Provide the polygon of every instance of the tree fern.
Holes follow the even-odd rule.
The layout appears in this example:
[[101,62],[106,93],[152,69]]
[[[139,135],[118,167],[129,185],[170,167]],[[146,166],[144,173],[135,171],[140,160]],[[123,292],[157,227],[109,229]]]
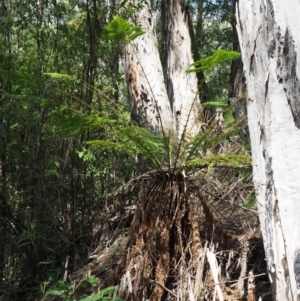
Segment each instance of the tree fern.
[[[218,124],[217,120],[209,125],[204,125],[205,129],[200,131],[186,143],[184,135],[178,141],[170,134],[162,137],[136,125],[131,120],[126,107],[116,103],[102,92],[86,85],[86,89],[94,89],[93,93],[101,98],[102,111],[97,110],[92,106],[88,107],[89,114],[85,114],[84,109],[79,111],[69,107],[64,107],[61,112],[55,111],[52,116],[53,125],[56,131],[62,131],[72,135],[79,135],[85,131],[99,129],[102,137],[91,139],[87,144],[100,146],[102,148],[112,149],[132,155],[140,155],[151,164],[153,168],[162,169],[166,166],[170,169],[177,169],[182,170],[183,167],[189,169],[204,167],[212,167],[218,165],[218,159],[221,166],[232,166],[236,167],[247,166],[250,164],[250,157],[244,154],[243,155],[227,153],[222,155],[209,151],[236,133],[241,123],[230,123],[223,128],[221,132],[216,131]],[[112,22],[106,27],[104,37],[106,39],[127,43],[143,33],[141,29],[131,24],[117,15]],[[220,49],[213,55],[193,64],[194,69],[189,69],[188,72],[194,72],[201,65],[202,70],[210,68],[216,65],[239,57],[239,53]],[[52,80],[70,81],[75,83],[76,79],[65,74],[53,73],[46,73]],[[231,108],[223,101],[217,100],[204,103],[204,106],[227,107],[225,113],[231,112]],[[80,99],[73,100],[80,103]]]
[[[72,108],[66,108],[60,113],[56,112],[52,114],[53,129],[58,132],[64,132],[71,136],[75,135],[79,135],[85,131],[99,129],[101,133],[101,138],[91,140],[86,142],[87,144],[100,146],[100,147],[128,153],[132,155],[140,155],[156,169],[161,169],[166,166],[170,168],[178,167],[180,169],[183,165],[190,170],[195,167],[212,167],[218,165],[218,158],[221,166],[232,166],[237,167],[248,166],[250,163],[250,157],[246,155],[239,156],[238,154],[218,155],[215,154],[207,155],[207,151],[214,148],[217,144],[221,143],[237,132],[240,123],[236,123],[224,128],[222,132],[215,131],[218,123],[214,122],[205,129],[197,134],[187,143],[178,144],[174,138],[170,135],[165,140],[162,136],[152,133],[146,129],[138,126],[131,122],[124,108],[116,105],[114,109],[110,106],[110,111],[101,112],[94,109],[92,115],[87,115],[83,112],[72,110]],[[109,106],[107,102],[105,106]]]

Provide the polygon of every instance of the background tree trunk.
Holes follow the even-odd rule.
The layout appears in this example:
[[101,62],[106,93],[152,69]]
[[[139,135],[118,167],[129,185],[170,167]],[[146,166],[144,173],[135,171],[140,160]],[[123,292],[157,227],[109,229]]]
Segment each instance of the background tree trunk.
[[[146,33],[136,39],[130,44],[125,46],[124,64],[125,70],[131,102],[131,108],[134,115],[133,117],[138,120],[140,125],[144,126],[153,132],[157,133],[161,132],[161,125],[167,133],[175,129],[169,100],[167,95],[159,53],[157,40],[155,34],[154,22],[150,5],[147,1],[142,9],[136,11],[135,16],[139,22],[139,24]],[[159,114],[157,111],[159,108]]]
[[201,118],[201,112],[198,99],[198,87],[197,78],[195,73],[186,73],[186,71],[194,61],[192,55],[191,35],[192,29],[189,10],[187,1],[171,0],[163,2],[163,10],[165,33],[167,65],[167,88],[169,99],[171,103],[176,127],[176,131],[179,137],[183,134],[185,129],[188,136],[192,136],[199,132],[199,122]]
[[299,2],[294,0],[284,1],[277,0],[259,1],[253,1],[240,0],[238,7],[238,30],[248,89],[248,113],[253,161],[253,174],[256,191],[258,207],[267,260],[269,276],[272,283],[273,296],[274,300],[299,300],[300,292],[300,208],[299,204],[300,196],[300,186],[298,181],[300,170],[299,150],[300,146],[300,114],[299,63],[296,50],[300,48],[299,25],[298,19],[300,14]]
[[135,11],[135,17],[139,24],[146,33],[125,47],[124,64],[132,106],[132,111],[139,123],[154,132],[159,133],[161,130],[161,124],[167,131],[176,131],[177,136],[181,137],[186,127],[186,138],[191,137],[199,131],[199,125],[201,110],[198,94],[198,87],[197,78],[195,73],[186,73],[186,71],[193,62],[191,43],[191,29],[190,15],[187,2],[176,1],[168,1],[163,4],[163,22],[165,37],[164,37],[167,61],[167,74],[166,85],[164,79],[157,41],[155,34],[155,27],[150,5],[148,2],[144,4],[142,9]]
[[[231,69],[229,82],[228,97],[229,104],[232,106],[232,110],[236,121],[241,121],[243,118],[243,128],[239,132],[240,136],[246,143],[250,143],[249,131],[247,125],[247,106],[246,91],[246,87],[245,78],[243,72],[243,63],[241,58],[238,59],[231,62]],[[230,23],[232,27],[233,38],[232,49],[235,51],[240,52],[240,49],[236,24],[237,26],[236,17],[236,6],[239,0],[234,0],[234,4],[232,8],[232,15],[230,19]]]

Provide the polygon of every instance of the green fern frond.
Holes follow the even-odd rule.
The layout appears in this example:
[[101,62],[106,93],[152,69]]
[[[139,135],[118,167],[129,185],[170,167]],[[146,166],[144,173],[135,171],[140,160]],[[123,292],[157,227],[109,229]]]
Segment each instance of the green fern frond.
[[185,71],[188,72],[193,72],[204,71],[210,69],[215,66],[219,64],[222,64],[226,62],[234,60],[240,57],[242,55],[238,52],[234,51],[229,51],[221,49],[219,49],[213,54],[212,55],[205,58],[199,60],[191,64],[190,68]]
[[103,38],[106,40],[113,40],[120,43],[127,44],[129,43],[139,36],[144,34],[145,32],[138,26],[136,26],[132,24],[126,20],[122,18],[117,15],[105,28]]
[[[230,138],[236,136],[239,130],[245,127],[244,120],[237,121],[231,119],[232,114],[231,111],[231,107],[227,107],[229,108],[224,111],[224,121],[221,130],[222,131],[218,130],[218,120],[209,125],[204,124],[205,130],[199,132],[185,145],[185,149],[181,153],[180,160],[184,165],[184,162],[188,162],[195,158],[202,157],[200,158],[205,158],[206,154],[212,151],[221,144],[226,141]],[[228,119],[227,114],[231,117]],[[227,155],[229,151],[231,150],[227,150]]]
[[212,135],[209,136],[205,141],[202,148],[204,153],[206,153],[206,151],[213,148],[218,145],[218,144],[223,142],[230,137],[236,134],[239,129],[238,125],[235,122],[235,124],[230,127],[231,128],[224,129],[224,131],[220,133],[219,133],[215,131],[216,125],[215,126],[213,129]]
[[215,166],[222,167],[247,167],[251,166],[251,158],[249,155],[235,154],[222,155],[216,154],[214,154],[207,157],[194,159],[186,162],[186,166],[189,168],[201,168],[206,167],[210,169],[211,168]]
[[67,135],[72,135],[76,136],[81,134],[81,133],[85,131],[83,120],[81,116],[75,115],[64,115],[60,113],[53,113],[51,117],[55,132],[63,132],[69,134]]
[[88,130],[97,129],[102,129],[101,132],[102,138],[88,141],[87,143],[100,146],[104,148],[112,149],[130,154],[137,154],[142,155],[144,159],[149,161],[157,168],[162,167],[166,155],[162,137],[156,135],[143,128],[123,122],[122,119],[111,118],[108,116],[102,116],[94,115],[86,116],[78,112],[73,112],[72,114],[66,115],[56,113],[52,115],[52,122],[56,132],[63,132],[73,136],[79,135]]
[[94,127],[94,128],[103,126],[104,125],[122,125],[122,122],[121,124],[120,120],[115,119],[104,116],[93,115],[87,116],[83,117],[83,119],[88,127]]
[[156,168],[160,168],[164,165],[164,161],[166,153],[162,137],[154,134],[148,131],[147,129],[135,126],[129,126],[125,127],[122,127],[117,130],[121,137],[125,137],[128,139],[128,143],[130,142],[135,144],[136,150],[136,154],[140,154],[147,160],[151,161]]
[[[218,125],[217,121],[209,125],[206,125],[207,129],[198,133],[188,142],[183,141],[183,138],[179,144],[171,135],[164,137],[154,134],[144,128],[134,125],[130,120],[130,115],[127,108],[110,100],[104,93],[87,86],[87,89],[93,89],[95,95],[99,94],[101,98],[101,111],[96,110],[92,106],[88,106],[88,115],[83,112],[82,105],[85,106],[80,99],[76,99],[71,95],[74,100],[81,104],[79,109],[77,105],[73,105],[76,110],[65,106],[60,110],[56,110],[51,116],[53,124],[53,130],[57,132],[64,132],[70,135],[79,135],[86,131],[100,129],[92,133],[100,133],[94,135],[87,143],[105,148],[127,153],[131,155],[140,155],[145,160],[149,162],[157,169],[163,169],[166,165],[170,169],[176,169],[176,166],[186,166],[191,169],[193,166],[198,167],[206,165],[212,167],[217,164],[224,166],[239,166],[245,158],[235,154],[226,155],[211,155],[206,157],[207,153],[214,153],[214,148],[231,136],[236,134],[240,127],[241,123],[231,122],[223,124],[221,133],[218,130]],[[134,31],[132,25],[118,17],[108,30],[112,35],[108,35],[108,38],[113,38],[115,32],[115,38],[125,38],[131,39],[135,35],[131,35]],[[221,100],[204,103],[204,105],[228,107],[224,110],[224,115],[231,111],[226,102]],[[48,74],[52,79],[65,80],[75,79],[65,74],[52,73]],[[217,56],[213,63],[224,62],[226,58]]]
[[96,139],[98,140],[93,140],[87,141],[87,144],[91,145],[95,145],[100,146],[107,149],[111,149],[119,151],[123,151],[129,154],[134,154],[138,153],[138,151],[134,146],[132,143],[127,143],[127,142],[123,140],[118,142],[115,142],[107,140],[102,140]]
[[185,160],[188,161],[194,156],[197,155],[199,155],[199,151],[203,152],[205,148],[205,153],[207,148],[206,145],[208,140],[209,141],[210,141],[212,136],[215,129],[215,127],[213,126],[211,126],[203,132],[200,131],[194,136],[186,147],[187,151],[187,156]]
[[132,155],[141,155],[145,160],[150,161],[156,168],[160,168],[163,166],[163,162],[165,155],[165,153],[162,142],[157,139],[153,139],[151,133],[147,133],[139,130],[145,130],[141,128],[140,129],[132,127],[123,127],[125,128],[114,129],[110,134],[110,138],[99,140],[98,139],[94,140],[87,141],[87,144],[100,146],[104,148],[125,152]]

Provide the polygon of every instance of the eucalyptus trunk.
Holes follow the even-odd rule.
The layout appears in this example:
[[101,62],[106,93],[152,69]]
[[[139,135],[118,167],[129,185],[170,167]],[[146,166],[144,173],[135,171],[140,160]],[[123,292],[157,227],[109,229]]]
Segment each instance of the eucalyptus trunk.
[[163,19],[165,31],[165,46],[167,61],[167,89],[170,102],[172,107],[174,120],[175,122],[177,135],[180,137],[184,134],[185,138],[188,139],[199,131],[201,116],[202,111],[198,101],[198,94],[199,90],[196,73],[187,73],[186,71],[193,62],[191,34],[193,29],[187,0],[168,0],[163,2]]
[[124,64],[125,70],[134,118],[143,126],[156,133],[161,133],[163,128],[166,134],[175,132],[179,138],[184,134],[187,139],[197,133],[199,129],[200,117],[201,110],[197,92],[198,92],[197,79],[195,73],[186,73],[186,71],[193,62],[191,45],[190,26],[190,19],[187,2],[171,1],[167,1],[163,12],[165,32],[164,41],[166,48],[167,63],[166,72],[167,79],[165,80],[163,72],[155,30],[155,22],[152,12],[150,3],[148,1],[143,3],[143,7],[135,12],[135,18],[146,33],[136,39],[130,44],[125,46],[124,55]]
[[300,165],[299,155],[300,143],[300,102],[298,49],[300,49],[299,26],[300,7],[298,0],[282,0],[240,0],[238,6],[238,31],[248,89],[247,105],[253,162],[253,174],[256,191],[258,208],[266,255],[269,277],[272,283],[273,300],[299,300],[300,296],[300,199],[300,187],[299,183]]
[[146,33],[136,39],[130,44],[125,46],[124,55],[124,64],[130,97],[131,103],[131,109],[136,120],[141,125],[156,133],[162,133],[162,127],[167,134],[174,131],[174,124],[169,100],[167,94],[158,48],[158,43],[156,38],[154,22],[150,4],[149,2],[145,2],[143,8],[135,12],[135,17],[139,22],[139,24]]

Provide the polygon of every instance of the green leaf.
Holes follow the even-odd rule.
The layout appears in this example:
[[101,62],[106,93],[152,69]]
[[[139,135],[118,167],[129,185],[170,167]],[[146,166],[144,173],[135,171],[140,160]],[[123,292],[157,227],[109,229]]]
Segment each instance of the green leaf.
[[87,282],[93,285],[99,285],[100,284],[98,280],[92,277],[88,277],[84,280]]
[[21,248],[27,245],[31,244],[30,236],[26,234],[19,236],[17,240],[17,244],[19,248]]
[[64,294],[65,291],[63,290],[55,289],[51,289],[53,290],[49,290],[46,294],[48,296],[62,296],[60,295]]
[[114,40],[114,41],[126,44],[130,43],[132,41],[139,36],[144,34],[145,32],[138,26],[136,26],[132,24],[126,20],[122,18],[117,15],[104,29],[104,33],[103,38],[107,40]]
[[37,224],[38,221],[36,219],[32,221],[30,225],[30,226],[32,230],[36,228]]
[[65,283],[66,282],[64,282],[60,280],[59,279],[58,284],[59,288],[63,290],[65,290],[67,287]]
[[213,54],[212,55],[194,62],[190,67],[194,67],[186,70],[186,72],[193,72],[204,71],[210,69],[215,66],[219,64],[223,64],[223,63],[237,59],[242,55],[238,52],[234,51],[229,51],[221,49],[219,49]]

